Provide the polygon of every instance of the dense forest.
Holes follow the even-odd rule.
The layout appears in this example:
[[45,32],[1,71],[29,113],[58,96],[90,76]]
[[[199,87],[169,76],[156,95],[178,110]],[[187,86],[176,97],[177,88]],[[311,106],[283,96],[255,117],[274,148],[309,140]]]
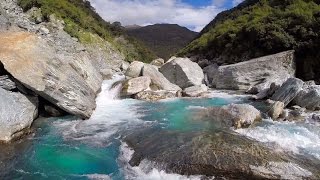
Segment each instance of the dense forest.
[[[85,32],[87,32],[99,35],[102,38],[110,42],[122,52],[125,56],[128,61],[138,60],[140,61],[149,62],[155,58],[156,58],[155,54],[148,49],[141,43],[135,39],[126,35],[126,34],[122,27],[117,23],[112,24],[103,20],[95,11],[91,5],[89,1],[79,0],[18,0],[18,4],[22,7],[24,11],[27,11],[34,7],[40,8],[43,16],[45,20],[49,20],[49,15],[54,14],[59,18],[63,19],[65,23],[65,31],[69,33],[71,36],[76,37],[80,40],[85,41],[84,43],[90,43],[86,37],[89,34]],[[117,38],[122,37],[124,38]]]
[[151,25],[143,27],[129,28],[126,30],[129,35],[136,38],[141,41],[154,52],[156,53],[156,55],[164,59],[168,59],[182,48],[192,41],[197,35],[197,33],[190,30],[184,27],[182,27],[176,24],[154,24],[156,25]]
[[320,55],[319,51],[320,41],[320,0],[246,0],[242,3],[233,9],[221,13],[209,24],[205,27],[197,38],[185,48],[179,52],[179,55],[188,56],[197,56],[200,58],[206,58],[218,64],[229,64],[244,61],[252,58],[275,53],[286,50],[292,49],[296,50],[297,75],[305,80],[316,79],[320,79]]

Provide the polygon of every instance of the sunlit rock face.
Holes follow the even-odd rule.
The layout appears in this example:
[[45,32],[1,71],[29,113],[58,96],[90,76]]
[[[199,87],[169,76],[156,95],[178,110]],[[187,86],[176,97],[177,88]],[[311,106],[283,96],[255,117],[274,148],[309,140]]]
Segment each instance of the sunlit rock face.
[[34,35],[24,32],[7,32],[1,34],[0,60],[6,70],[16,79],[29,89],[36,93],[67,112],[78,116],[82,118],[89,118],[95,108],[95,102],[96,94],[100,88],[102,80],[101,76],[92,65],[88,57],[75,55],[76,56],[66,56],[63,54],[57,54],[53,48],[48,45],[46,41]]

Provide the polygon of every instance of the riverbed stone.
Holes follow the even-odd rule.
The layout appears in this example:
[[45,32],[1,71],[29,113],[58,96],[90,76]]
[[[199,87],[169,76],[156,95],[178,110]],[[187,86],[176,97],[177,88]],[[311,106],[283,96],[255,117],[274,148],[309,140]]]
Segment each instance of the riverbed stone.
[[209,114],[212,119],[216,121],[221,122],[227,126],[228,127],[233,127],[237,129],[240,128],[246,128],[248,127],[256,121],[261,121],[262,117],[260,111],[258,110],[254,107],[248,104],[231,104],[226,106],[218,107],[213,107],[209,108]]
[[168,91],[160,90],[162,91],[156,91],[146,90],[148,91],[144,91],[137,93],[134,97],[134,98],[140,100],[149,101],[154,102],[152,101],[157,101],[165,99],[176,98],[176,94],[172,92]]
[[187,58],[176,58],[166,63],[160,68],[160,72],[172,83],[177,85],[181,88],[184,89],[193,86],[197,86],[201,85],[204,81],[204,74],[200,66],[196,63]]
[[163,90],[176,92],[182,89],[178,86],[172,83],[152,65],[148,64],[145,64],[142,71],[142,75],[150,77],[152,82],[151,85],[151,89],[154,90]]
[[11,92],[0,88],[0,141],[8,142],[13,139],[19,137],[25,133],[31,125],[35,118],[37,118],[38,112],[38,97],[26,96],[18,92]]
[[208,91],[208,87],[205,85],[203,84],[199,86],[192,86],[187,88],[183,90],[182,94],[184,95],[182,96],[191,97],[198,97],[202,95],[204,93]]
[[210,131],[210,133],[192,132],[185,132],[149,129],[140,132],[131,134],[125,138],[125,142],[135,151],[130,161],[131,166],[138,166],[144,159],[156,164],[162,169],[168,173],[176,173],[184,175],[198,175],[213,176],[218,179],[278,179],[290,177],[294,179],[316,179],[317,177],[313,173],[318,171],[316,166],[314,168],[311,162],[302,163],[297,162],[286,154],[280,151],[274,151],[251,139],[236,134],[231,132],[223,131]]
[[268,110],[268,114],[273,120],[277,120],[279,118],[283,111],[285,106],[284,107],[284,103],[279,101],[277,101],[273,103],[270,107],[269,112]]
[[301,90],[304,84],[305,83],[301,80],[296,78],[289,78],[280,88],[276,90],[276,91],[271,98],[271,100],[283,102],[286,107],[298,94]]
[[121,96],[130,96],[138,93],[145,90],[149,89],[150,83],[151,85],[151,81],[150,77],[144,76],[141,77],[133,78],[125,81],[122,86],[121,92]]
[[304,85],[303,88],[294,99],[293,102],[293,104],[295,104],[305,108],[312,111],[316,110],[320,110],[320,85]]

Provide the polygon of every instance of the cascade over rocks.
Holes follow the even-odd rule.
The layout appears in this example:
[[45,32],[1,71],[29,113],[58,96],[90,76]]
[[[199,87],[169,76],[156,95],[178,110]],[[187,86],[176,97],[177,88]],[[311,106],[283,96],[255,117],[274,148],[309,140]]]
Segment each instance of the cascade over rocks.
[[298,94],[301,90],[304,84],[305,83],[301,80],[296,78],[289,78],[280,88],[276,90],[276,91],[271,98],[271,100],[283,102],[286,107]]
[[196,63],[187,58],[175,58],[173,59],[172,59],[166,63],[160,68],[160,72],[172,83],[177,85],[181,88],[184,89],[193,86],[197,86],[201,85],[204,81],[204,74],[200,66]]
[[36,97],[26,96],[18,92],[11,92],[0,88],[0,141],[4,141],[7,142],[24,134],[26,130],[30,127],[35,118],[37,118],[38,112],[38,98]]
[[102,82],[101,76],[92,65],[88,57],[79,55],[75,57],[65,56],[56,52],[46,41],[32,34],[24,32],[6,32],[0,34],[1,38],[0,39],[0,60],[6,70],[16,79],[21,82],[24,86],[38,94],[58,107],[69,113],[85,119],[90,117],[95,107],[95,98]]
[[256,87],[257,93],[264,89],[268,88],[272,83],[281,84],[289,78],[294,76],[295,72],[294,55],[294,51],[288,51],[276,54],[262,57],[239,63],[225,66],[220,66],[216,74],[213,66],[213,77],[209,77],[213,79],[212,85],[219,89],[242,90],[247,90],[252,87]]

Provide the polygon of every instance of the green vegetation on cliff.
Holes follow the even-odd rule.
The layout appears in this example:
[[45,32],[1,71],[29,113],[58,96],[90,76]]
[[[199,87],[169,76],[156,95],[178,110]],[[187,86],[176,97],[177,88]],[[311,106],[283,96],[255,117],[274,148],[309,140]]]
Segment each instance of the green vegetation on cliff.
[[182,48],[186,46],[189,43],[196,37],[197,33],[190,30],[184,27],[174,24],[154,24],[156,25],[151,25],[143,27],[129,28],[126,30],[129,35],[136,38],[142,42],[160,57],[164,59],[168,59]]
[[[149,62],[157,57],[151,52],[145,46],[135,39],[127,36],[124,31],[123,28],[116,23],[112,24],[103,20],[95,11],[91,5],[89,1],[83,0],[18,0],[19,5],[23,8],[24,11],[27,11],[33,7],[41,8],[41,12],[45,20],[49,20],[49,15],[54,14],[59,18],[63,19],[66,24],[65,27],[65,31],[69,33],[71,36],[76,37],[81,40],[86,39],[86,37],[81,37],[87,33],[82,32],[88,32],[99,35],[102,38],[110,42],[122,52],[125,56],[128,61],[138,60],[140,61]],[[126,40],[120,40],[119,42],[119,37]]]
[[189,56],[198,55],[212,60],[220,64],[226,63],[228,64],[248,60],[248,59],[295,48],[297,56],[298,76],[305,79],[316,79],[320,78],[320,54],[319,50],[320,44],[320,0],[246,0],[238,6],[230,10],[221,13],[201,32],[199,37],[182,50],[180,51],[179,55],[184,55]]

